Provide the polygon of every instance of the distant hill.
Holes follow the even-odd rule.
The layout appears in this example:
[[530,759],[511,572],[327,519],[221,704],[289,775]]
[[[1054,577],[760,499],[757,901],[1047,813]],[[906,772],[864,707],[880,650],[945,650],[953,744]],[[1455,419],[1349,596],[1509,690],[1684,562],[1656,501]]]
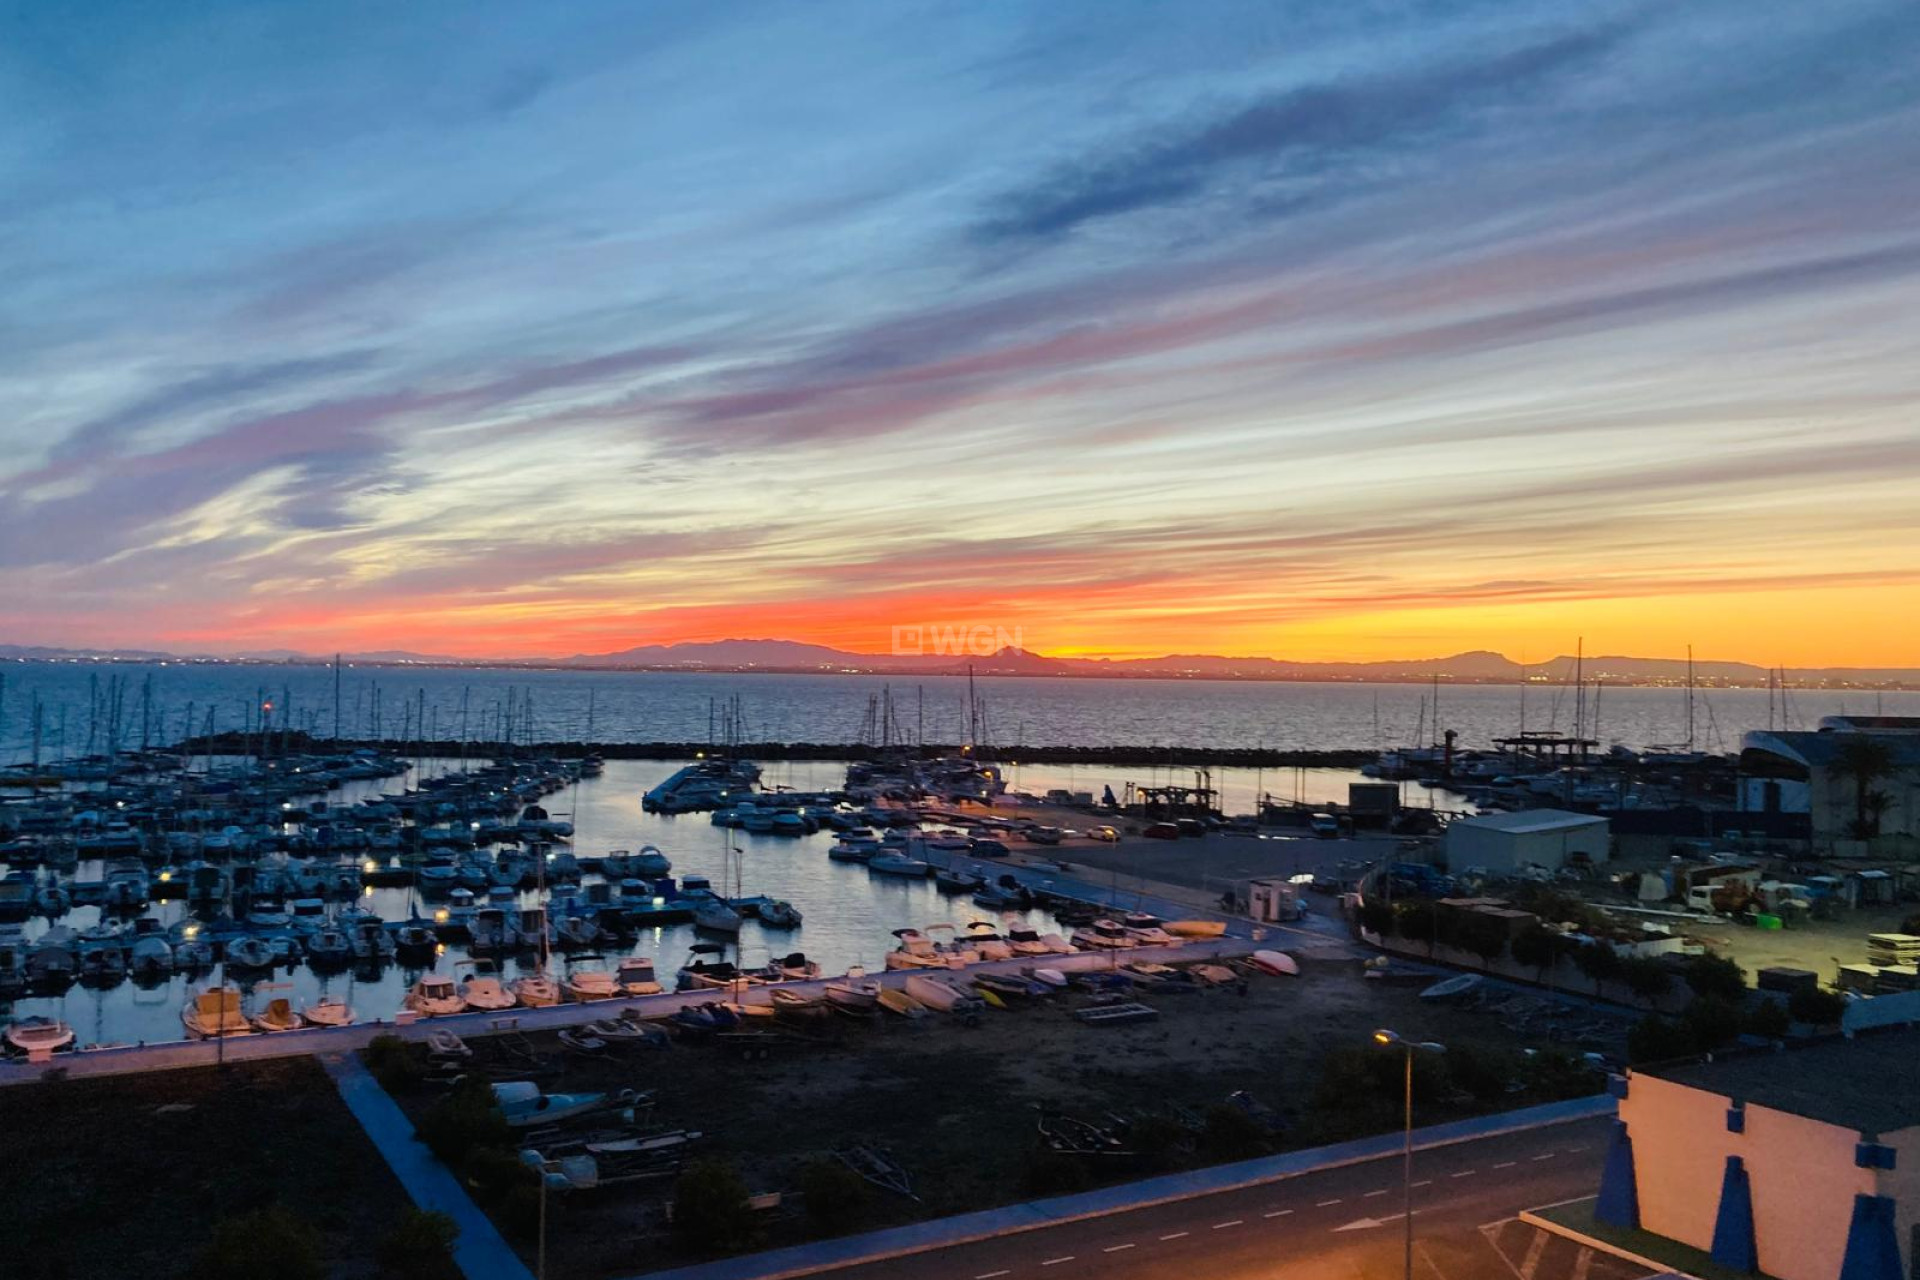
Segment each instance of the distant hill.
[[[1687,659],[1611,655],[1561,656],[1524,666],[1496,652],[1477,650],[1444,657],[1362,662],[1309,662],[1270,657],[1180,654],[1138,659],[1057,658],[1014,646],[979,656],[932,653],[873,654],[790,640],[760,638],[645,645],[603,654],[580,654],[566,659],[462,658],[394,649],[345,654],[344,660],[356,664],[738,672],[795,672],[927,675],[1035,676],[1392,683],[1440,681],[1454,683],[1570,683],[1577,667],[1589,681],[1645,685],[1678,684],[1687,680]],[[78,650],[44,646],[0,645],[0,660],[221,661],[327,664],[333,655],[270,650],[220,657],[141,650]],[[1920,688],[1920,668],[1787,668],[1785,681],[1799,687]],[[1765,686],[1769,677],[1765,666],[1720,660],[1694,661],[1693,678],[1701,685]]]

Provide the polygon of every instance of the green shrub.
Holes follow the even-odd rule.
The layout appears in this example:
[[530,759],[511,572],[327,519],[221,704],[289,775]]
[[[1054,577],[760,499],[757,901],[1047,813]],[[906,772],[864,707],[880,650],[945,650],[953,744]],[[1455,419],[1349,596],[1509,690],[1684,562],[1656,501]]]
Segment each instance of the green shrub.
[[1182,1155],[1192,1140],[1192,1136],[1184,1126],[1169,1117],[1156,1115],[1145,1118],[1134,1125],[1129,1135],[1130,1144],[1146,1163],[1158,1168],[1167,1168],[1178,1164]]
[[1731,1001],[1715,996],[1699,995],[1689,1002],[1681,1015],[1681,1025],[1695,1053],[1712,1052],[1735,1039],[1740,1033],[1744,1019],[1740,1006]]
[[705,1157],[688,1165],[675,1183],[673,1203],[673,1226],[685,1242],[699,1248],[733,1252],[750,1247],[755,1239],[755,1225],[746,1185],[734,1167],[719,1159]]
[[324,1271],[321,1261],[319,1234],[311,1225],[276,1204],[260,1210],[223,1219],[216,1224],[201,1255],[196,1275],[203,1280],[323,1280]]
[[1525,1077],[1528,1088],[1535,1095],[1550,1101],[1558,1101],[1591,1095],[1599,1090],[1604,1077],[1585,1061],[1571,1053],[1555,1051],[1541,1051],[1527,1061]]
[[1816,988],[1802,988],[1790,993],[1787,1009],[1794,1020],[1818,1026],[1828,1026],[1839,1022],[1846,1009],[1846,999],[1838,993]]
[[1750,1034],[1775,1039],[1785,1037],[1790,1032],[1790,1016],[1784,1003],[1778,1000],[1762,998],[1755,1001],[1748,1010],[1745,1019],[1745,1030]]
[[1709,953],[1688,958],[1683,973],[1688,984],[1697,995],[1736,1002],[1744,998],[1747,988],[1744,974],[1739,965],[1727,959]]
[[497,1107],[489,1083],[470,1076],[427,1109],[417,1125],[416,1136],[446,1164],[458,1165],[482,1147],[511,1148],[514,1140],[511,1128]]
[[1651,1001],[1665,995],[1670,991],[1672,983],[1670,971],[1662,960],[1654,956],[1630,956],[1621,962],[1621,976],[1632,993],[1640,999]]
[[1576,965],[1584,975],[1597,984],[1614,980],[1621,976],[1624,963],[1618,953],[1610,944],[1603,941],[1580,946],[1573,954]]
[[1472,1045],[1460,1045],[1451,1048],[1443,1060],[1447,1077],[1450,1083],[1481,1101],[1492,1101],[1503,1097],[1509,1092],[1509,1085],[1518,1079],[1521,1074],[1514,1056]]
[[391,1093],[408,1091],[417,1086],[425,1074],[424,1065],[411,1044],[396,1035],[387,1033],[375,1037],[367,1046],[363,1056],[367,1067],[385,1089]]
[[866,1213],[869,1197],[868,1183],[838,1160],[821,1159],[808,1162],[801,1170],[798,1180],[806,1213],[815,1226],[825,1232],[838,1234],[857,1226]]
[[1694,1051],[1692,1038],[1685,1029],[1657,1014],[1647,1014],[1631,1029],[1628,1038],[1628,1053],[1630,1062],[1635,1065],[1655,1063],[1691,1056]]
[[380,1240],[376,1250],[376,1260],[383,1275],[402,1280],[460,1280],[462,1273],[453,1258],[452,1247],[458,1234],[457,1224],[448,1214],[410,1207],[403,1210],[400,1222]]

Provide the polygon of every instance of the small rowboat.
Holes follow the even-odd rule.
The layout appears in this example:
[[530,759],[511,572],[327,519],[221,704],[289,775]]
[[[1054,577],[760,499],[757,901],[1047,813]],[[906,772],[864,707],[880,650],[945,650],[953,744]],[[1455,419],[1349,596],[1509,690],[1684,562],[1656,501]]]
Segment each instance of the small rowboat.
[[1208,920],[1181,920],[1165,922],[1161,927],[1168,933],[1178,937],[1193,939],[1208,939],[1217,938],[1223,935],[1226,927],[1225,922]]
[[1419,995],[1422,1000],[1443,1000],[1466,994],[1479,986],[1482,980],[1479,974],[1462,974],[1439,982],[1421,991]]
[[1298,964],[1293,958],[1281,952],[1262,950],[1253,953],[1250,959],[1252,965],[1263,972],[1276,976],[1296,976],[1299,972]]

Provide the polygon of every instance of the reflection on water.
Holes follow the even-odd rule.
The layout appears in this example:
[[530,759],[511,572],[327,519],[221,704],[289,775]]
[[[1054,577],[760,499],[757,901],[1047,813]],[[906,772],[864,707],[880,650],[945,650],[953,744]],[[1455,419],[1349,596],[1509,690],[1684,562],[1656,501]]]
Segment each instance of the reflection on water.
[[[662,815],[643,812],[640,795],[679,765],[661,762],[609,761],[603,775],[546,798],[544,808],[575,823],[574,851],[582,856],[655,844],[673,860],[675,877],[694,872],[712,877],[716,891],[732,892],[733,870],[727,863],[728,839],[740,851],[738,881],[743,893],[789,900],[803,912],[803,924],[794,930],[769,930],[748,919],[737,945],[746,965],[757,967],[775,957],[802,950],[832,974],[859,963],[878,970],[898,928],[978,919],[1048,923],[1043,913],[995,913],[975,907],[967,897],[941,893],[932,881],[871,874],[863,865],[829,860],[830,831],[796,839],[715,827],[706,814]],[[192,991],[220,978],[218,969],[190,980],[177,974],[166,984],[143,988],[129,981],[102,991],[76,985],[60,997],[24,997],[14,1004],[15,1016],[51,1015],[72,1023],[82,1043],[165,1041],[182,1039],[179,1011]],[[248,994],[249,1013],[277,995],[290,998],[297,1007],[327,994],[348,1000],[362,1020],[391,1017],[421,969],[390,965],[376,976],[352,972],[321,975],[303,965],[239,984]],[[684,924],[642,930],[632,953],[653,956],[668,986],[693,941],[714,939]],[[832,789],[844,781],[844,765],[832,761],[769,765],[763,784],[805,790]],[[374,888],[357,901],[389,920],[404,919],[416,904],[429,915],[433,904],[420,902],[408,888]],[[366,797],[398,792],[408,779],[350,783],[328,795],[334,805],[351,805]],[[55,922],[78,931],[99,922],[99,909],[83,906]],[[157,903],[148,913],[168,925],[188,916],[184,902]],[[463,945],[449,944],[432,966],[445,973],[467,958]],[[506,977],[539,966],[536,956],[506,961]],[[98,879],[104,871],[100,861],[81,862],[76,878]],[[456,762],[420,761],[420,771],[428,775],[459,767]],[[37,918],[25,928],[29,939],[45,932],[49,922]],[[541,895],[532,889],[519,894],[522,905],[536,905]],[[556,952],[552,969],[563,973],[566,959]]]

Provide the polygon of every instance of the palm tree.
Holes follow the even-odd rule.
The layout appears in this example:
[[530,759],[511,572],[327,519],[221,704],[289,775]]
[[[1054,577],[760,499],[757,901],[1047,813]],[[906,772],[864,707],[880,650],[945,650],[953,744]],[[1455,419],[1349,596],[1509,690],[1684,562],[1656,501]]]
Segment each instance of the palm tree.
[[1855,817],[1850,827],[1850,835],[1856,839],[1870,839],[1878,834],[1879,816],[1886,806],[1886,797],[1873,791],[1873,784],[1891,774],[1894,768],[1893,752],[1885,742],[1868,736],[1855,734],[1849,736],[1839,744],[1831,768],[1837,776],[1852,778],[1855,790]]

